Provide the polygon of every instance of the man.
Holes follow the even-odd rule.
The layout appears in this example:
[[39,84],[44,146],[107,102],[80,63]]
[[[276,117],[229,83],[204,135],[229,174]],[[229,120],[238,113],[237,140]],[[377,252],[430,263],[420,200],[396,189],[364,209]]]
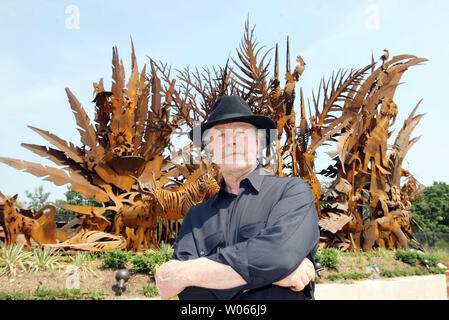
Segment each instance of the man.
[[257,133],[275,129],[276,125],[270,118],[253,114],[243,99],[237,96],[224,96],[217,100],[207,121],[190,132],[195,144],[201,144],[194,137],[196,133],[202,140],[202,146],[206,148],[220,168],[223,178],[220,191],[210,199],[190,209],[185,218],[175,245],[173,259],[160,267],[156,273],[156,283],[162,298],[166,299],[178,295],[181,299],[306,299],[311,287],[307,285],[314,280],[315,272],[313,263],[319,240],[318,219],[310,187],[300,178],[284,178],[268,175],[257,163],[257,154],[261,147],[272,141],[272,135]]

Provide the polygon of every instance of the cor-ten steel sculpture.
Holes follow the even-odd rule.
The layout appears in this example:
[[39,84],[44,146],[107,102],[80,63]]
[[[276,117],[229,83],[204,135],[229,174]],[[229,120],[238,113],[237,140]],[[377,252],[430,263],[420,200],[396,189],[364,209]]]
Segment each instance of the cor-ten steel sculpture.
[[[40,209],[38,213],[39,218],[31,218],[22,214],[16,209],[15,204],[18,197],[19,196],[7,197],[0,193],[0,215],[2,218],[2,226],[5,236],[5,245],[13,244],[17,242],[18,235],[23,234],[26,240],[26,250],[31,250],[31,239],[33,239],[41,248],[43,244],[52,244],[57,242],[57,240],[66,240],[66,236],[61,232],[56,230],[56,224],[54,221],[54,217],[56,210],[54,206],[48,205]],[[46,214],[40,214],[47,209],[51,211]]]
[[[308,118],[302,87],[296,97],[296,84],[305,71],[306,63],[300,55],[296,59],[297,65],[291,69],[289,43],[287,38],[285,77],[285,85],[281,85],[278,45],[276,43],[273,78],[269,78],[268,50],[260,57],[263,47],[259,47],[247,20],[244,36],[237,53],[238,59],[217,69],[192,72],[187,68],[172,78],[171,69],[162,63],[151,62],[151,73],[146,77],[146,67],[139,73],[133,47],[131,75],[126,86],[124,68],[118,56],[117,49],[113,49],[113,79],[111,91],[104,90],[102,79],[94,84],[95,126],[91,124],[86,113],[70,90],[66,89],[71,107],[74,112],[81,137],[82,148],[61,139],[49,132],[30,127],[57,148],[26,144],[22,146],[64,167],[59,169],[10,158],[0,158],[2,162],[53,182],[58,185],[69,184],[69,188],[105,204],[102,208],[80,208],[61,205],[82,215],[87,222],[82,232],[96,228],[124,236],[127,247],[139,250],[160,243],[163,228],[168,234],[176,236],[177,220],[182,218],[189,207],[211,196],[218,188],[219,174],[214,173],[213,165],[207,162],[200,164],[201,151],[189,146],[179,154],[169,138],[177,129],[186,132],[194,127],[196,121],[205,121],[215,101],[222,95],[237,94],[244,98],[254,113],[267,115],[278,124],[276,145],[268,146],[259,160],[266,169],[277,175],[302,177],[310,185],[315,198],[322,233],[321,244],[338,247],[344,250],[371,250],[376,246],[393,249],[397,247],[408,248],[411,238],[411,202],[419,193],[421,186],[401,165],[408,150],[417,140],[409,137],[423,115],[415,115],[416,107],[400,131],[392,148],[387,146],[391,126],[395,123],[398,109],[393,97],[404,71],[427,60],[410,55],[392,56],[387,49],[380,59],[381,65],[377,68],[373,57],[370,64],[359,70],[339,71],[327,81],[323,80],[308,106]],[[335,143],[336,152],[330,154],[334,164],[318,173],[314,170],[318,148],[328,143]],[[331,187],[323,191],[317,173],[334,179]],[[110,225],[99,223],[106,210],[112,210],[114,217]],[[405,186],[401,186],[401,177],[407,178]],[[171,151],[171,156],[163,156],[166,150]],[[199,181],[207,181],[203,186]]]

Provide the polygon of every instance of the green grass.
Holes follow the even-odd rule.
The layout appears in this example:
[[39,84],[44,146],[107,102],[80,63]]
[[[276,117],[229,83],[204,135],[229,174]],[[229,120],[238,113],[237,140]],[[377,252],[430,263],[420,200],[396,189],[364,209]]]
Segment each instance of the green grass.
[[42,288],[37,288],[34,292],[26,291],[15,291],[17,292],[0,291],[0,300],[77,300],[84,299],[99,300],[104,299],[105,295],[103,290],[96,290],[74,289],[63,289],[57,290]]
[[371,273],[348,273],[346,274],[330,274],[325,278],[331,281],[342,280],[358,280],[365,279],[371,276]]
[[381,272],[382,276],[387,277],[395,277],[410,276],[419,275],[438,274],[444,274],[446,269],[444,268],[440,268],[436,267],[430,268],[430,271],[423,267],[418,267],[416,268],[411,268],[407,270],[382,270]]

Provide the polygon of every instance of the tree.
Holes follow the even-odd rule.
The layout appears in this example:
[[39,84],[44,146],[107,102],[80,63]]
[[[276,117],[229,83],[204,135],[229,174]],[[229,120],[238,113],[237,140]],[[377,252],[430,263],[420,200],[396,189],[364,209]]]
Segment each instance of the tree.
[[30,209],[37,210],[48,204],[49,202],[47,201],[50,195],[50,192],[44,192],[43,187],[44,186],[40,186],[36,188],[35,188],[33,193],[32,193],[27,190],[25,190],[26,197],[30,200],[26,202],[26,204]]
[[[56,203],[82,206],[86,206],[101,207],[101,203],[92,200],[94,198],[86,199],[78,192],[71,190],[69,190],[64,194],[66,198],[65,200],[57,200],[55,201]],[[76,214],[72,212],[64,209],[59,208],[58,210],[58,214],[63,214],[74,215]]]
[[[434,182],[432,186],[426,187],[418,199],[412,203],[412,207],[413,217],[424,230],[425,232],[432,233],[449,233],[449,185],[443,182]],[[414,227],[413,232],[420,232],[420,229]]]

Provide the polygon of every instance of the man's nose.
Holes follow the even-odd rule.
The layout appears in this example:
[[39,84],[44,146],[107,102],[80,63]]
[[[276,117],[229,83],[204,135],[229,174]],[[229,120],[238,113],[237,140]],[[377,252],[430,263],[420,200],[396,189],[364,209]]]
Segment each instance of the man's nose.
[[231,130],[227,130],[227,132],[225,134],[225,144],[228,145],[232,145],[236,144],[236,137],[233,131]]

